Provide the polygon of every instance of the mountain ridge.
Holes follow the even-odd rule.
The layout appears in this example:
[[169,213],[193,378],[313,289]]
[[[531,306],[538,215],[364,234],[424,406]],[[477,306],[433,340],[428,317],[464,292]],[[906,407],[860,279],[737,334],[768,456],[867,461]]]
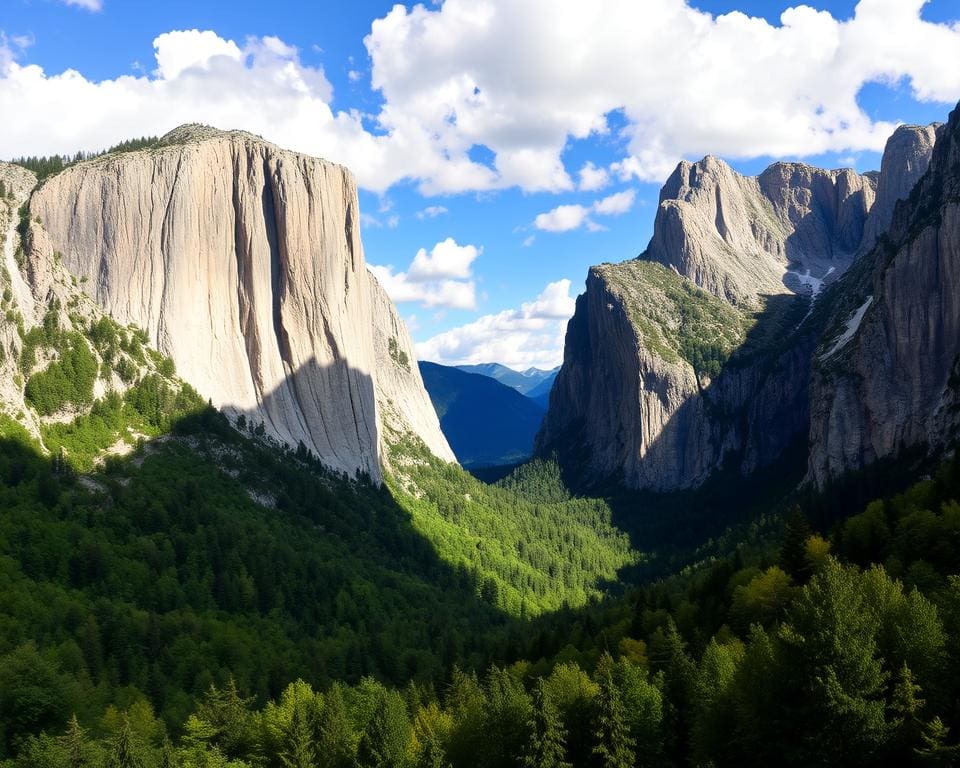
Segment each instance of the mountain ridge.
[[[891,137],[884,155],[886,173],[858,175],[848,169],[828,172],[800,164],[776,163],[755,177],[742,177],[713,156],[695,164],[682,162],[664,186],[649,247],[635,260],[592,268],[566,333],[564,360],[537,443],[538,456],[559,455],[573,483],[590,485],[614,480],[632,488],[662,492],[696,487],[731,461],[744,476],[774,462],[809,433],[811,359],[828,319],[822,305],[836,294],[830,290],[863,252],[861,243],[889,218],[889,201],[910,194],[909,183],[927,168],[935,128],[902,127]],[[872,203],[878,188],[885,205],[871,217]]]
[[422,360],[419,365],[426,388],[439,417],[441,426],[459,462],[468,469],[515,464],[532,456],[534,439],[543,419],[544,409],[533,399],[492,377]]
[[546,380],[552,382],[559,370],[560,366],[547,370],[531,367],[520,371],[498,363],[484,363],[482,364],[468,364],[453,366],[468,373],[483,375],[494,379],[514,389],[524,395],[529,396],[532,391],[541,386]]

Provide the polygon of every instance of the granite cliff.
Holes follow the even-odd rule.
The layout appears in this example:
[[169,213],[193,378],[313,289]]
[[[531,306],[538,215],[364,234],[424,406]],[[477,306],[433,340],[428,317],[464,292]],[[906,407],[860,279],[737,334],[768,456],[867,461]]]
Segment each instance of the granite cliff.
[[[850,470],[860,469],[881,458],[895,458],[905,450],[923,446],[937,452],[951,445],[960,424],[960,226],[960,109],[953,112],[947,125],[939,129],[928,167],[907,198],[894,206],[889,229],[838,286],[826,332],[814,358],[810,400],[812,405],[810,440],[809,477],[819,487]],[[924,147],[934,139],[931,130],[917,136]]]
[[32,266],[59,260],[104,311],[123,325],[132,324],[144,329],[151,344],[174,360],[178,373],[216,406],[259,426],[276,439],[294,447],[301,443],[334,469],[380,479],[388,434],[414,433],[437,457],[453,460],[415,366],[411,340],[389,299],[366,268],[359,232],[357,191],[353,177],[344,167],[284,150],[248,134],[186,125],[163,138],[156,146],[138,151],[108,155],[72,166],[43,183],[31,196],[28,276],[36,286],[43,276]]
[[653,235],[647,250],[636,260],[592,267],[567,332],[564,361],[536,447],[541,455],[557,454],[574,482],[590,485],[611,480],[639,489],[667,491],[696,487],[724,466],[746,475],[779,459],[789,447],[807,439],[810,422],[811,359],[828,319],[821,306],[837,294],[823,290],[838,280],[888,225],[895,202],[906,196],[929,162],[935,127],[898,129],[887,145],[881,174],[858,174],[849,170],[826,171],[795,163],[776,163],[756,177],[744,177],[716,158],[679,165],[662,190]]

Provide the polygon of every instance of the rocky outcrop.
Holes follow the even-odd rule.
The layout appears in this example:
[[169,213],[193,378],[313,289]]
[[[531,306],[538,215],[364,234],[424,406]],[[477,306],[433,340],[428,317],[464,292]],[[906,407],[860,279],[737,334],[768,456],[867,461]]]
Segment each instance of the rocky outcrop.
[[25,427],[33,436],[38,433],[36,421],[24,403],[22,383],[18,384],[17,379],[22,376],[18,360],[22,344],[22,338],[16,323],[7,321],[18,314],[27,328],[36,322],[33,295],[20,270],[20,263],[23,259],[18,232],[18,209],[27,199],[36,182],[36,175],[18,166],[0,162],[0,179],[3,183],[5,193],[0,199],[0,248],[2,252],[2,269],[0,273],[0,291],[3,295],[0,305],[3,314],[0,318],[0,415],[24,414]]
[[252,135],[190,126],[173,131],[154,148],[106,156],[73,166],[44,183],[33,195],[30,214],[38,218],[34,248],[56,252],[91,297],[119,322],[143,327],[153,344],[176,362],[178,373],[217,406],[264,427],[275,438],[294,447],[302,443],[334,469],[381,478],[384,413],[394,429],[416,432],[442,459],[452,459],[436,418],[422,407],[430,404],[417,374],[398,365],[383,344],[394,338],[397,349],[412,354],[409,340],[390,305],[366,269],[360,240],[356,184],[347,169],[309,156],[284,151]]
[[875,177],[846,170],[827,171],[796,163],[776,163],[757,177],[743,177],[718,158],[708,157],[697,163],[681,162],[662,189],[652,239],[643,257],[669,266],[704,289],[737,305],[758,308],[764,297],[801,290],[803,277],[835,279],[849,267],[862,239],[864,226],[875,196]]
[[20,264],[24,259],[17,228],[19,221],[18,209],[26,202],[37,181],[35,174],[19,166],[0,162],[0,177],[6,193],[4,199],[0,199],[0,240],[2,244],[3,266],[4,270],[3,277],[5,283],[9,279],[9,285],[3,285],[12,293],[11,306],[21,313],[27,327],[34,325],[35,317],[33,295],[22,274]]
[[[755,178],[740,175],[712,156],[696,164],[681,163],[663,188],[651,243],[638,260],[592,268],[567,331],[564,361],[537,444],[539,454],[557,454],[574,480],[588,485],[614,479],[634,488],[667,491],[695,487],[724,466],[745,475],[778,460],[790,446],[806,439],[810,425],[811,359],[829,315],[823,303],[837,301],[838,290],[822,291],[847,271],[891,215],[886,210],[909,192],[910,181],[923,173],[936,127],[899,129],[887,145],[881,174],[858,174],[849,170],[825,171],[800,164],[776,163]],[[873,212],[874,198],[882,200],[882,209]]]
[[381,442],[381,455],[389,461],[389,445],[391,441],[409,434],[417,436],[433,454],[449,462],[456,460],[446,438],[440,430],[438,417],[425,386],[417,363],[412,339],[394,304],[372,274],[368,273],[373,316],[376,320],[373,327],[374,337],[375,380]]
[[926,126],[900,126],[888,140],[881,165],[875,201],[864,227],[861,251],[867,251],[874,246],[878,238],[888,230],[892,222],[896,204],[907,197],[928,168],[938,133],[943,129],[943,124],[937,123]]
[[654,262],[639,260],[590,268],[586,293],[578,297],[575,314],[567,329],[563,366],[551,394],[550,407],[537,441],[539,454],[557,456],[572,482],[587,486],[612,480],[630,487],[655,491],[670,491],[697,486],[731,459],[744,474],[775,461],[806,428],[808,361],[817,336],[807,328],[795,328],[806,311],[806,300],[791,295],[769,300],[765,322],[779,326],[785,338],[758,327],[759,321]]
[[[939,131],[928,169],[906,199],[895,206],[890,229],[843,282],[837,285],[837,299],[831,321],[815,359],[810,399],[812,406],[809,467],[810,479],[819,487],[849,470],[860,469],[881,458],[892,458],[912,447],[945,448],[953,441],[960,419],[957,396],[960,391],[960,108],[952,114],[948,125]],[[934,134],[932,129],[914,131],[901,137],[922,166],[924,154]],[[914,165],[907,180],[920,169]]]

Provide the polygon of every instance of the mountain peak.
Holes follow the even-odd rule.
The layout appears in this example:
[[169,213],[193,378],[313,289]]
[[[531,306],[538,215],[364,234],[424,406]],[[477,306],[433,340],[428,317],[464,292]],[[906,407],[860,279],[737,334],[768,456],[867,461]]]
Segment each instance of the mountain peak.
[[242,130],[225,130],[204,124],[196,123],[186,123],[171,130],[160,139],[160,145],[170,145],[199,142],[216,139],[234,137],[247,139],[270,144],[261,136]]

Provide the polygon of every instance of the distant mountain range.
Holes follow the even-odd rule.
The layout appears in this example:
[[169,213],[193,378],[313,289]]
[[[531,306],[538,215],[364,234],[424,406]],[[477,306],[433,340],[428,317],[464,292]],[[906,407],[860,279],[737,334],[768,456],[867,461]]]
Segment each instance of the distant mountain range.
[[[424,384],[439,417],[441,427],[458,461],[468,469],[506,465],[519,462],[531,456],[535,437],[543,419],[546,404],[541,405],[540,397],[547,397],[557,372],[533,369],[520,373],[499,364],[458,367],[450,367],[422,361],[419,365]],[[520,385],[530,394],[521,394]]]
[[486,363],[482,364],[457,366],[459,370],[492,378],[528,397],[536,398],[544,394],[548,396],[554,380],[559,372],[560,366],[550,370],[544,370],[532,367],[522,371],[518,371],[498,363]]

